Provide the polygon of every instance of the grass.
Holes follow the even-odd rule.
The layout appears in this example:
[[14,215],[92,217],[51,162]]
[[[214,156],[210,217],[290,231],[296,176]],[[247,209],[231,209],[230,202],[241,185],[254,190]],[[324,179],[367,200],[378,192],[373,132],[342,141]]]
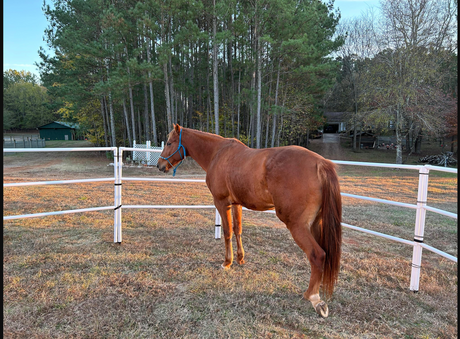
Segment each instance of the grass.
[[[326,320],[318,317],[308,302],[302,299],[310,274],[310,267],[303,252],[296,245],[286,228],[274,215],[257,212],[243,212],[243,239],[247,264],[225,271],[218,269],[224,258],[224,240],[214,240],[214,210],[176,210],[124,209],[123,214],[123,241],[121,245],[113,243],[113,212],[103,211],[5,221],[3,233],[3,335],[8,338],[457,338],[457,264],[428,251],[423,251],[420,290],[417,294],[409,291],[412,251],[411,247],[344,228],[342,266],[335,292],[329,302],[330,316]],[[113,204],[113,184],[102,182],[78,184],[4,188],[4,215],[19,214],[109,205]],[[105,155],[97,152],[63,154],[18,154],[4,158],[4,182],[52,180],[111,176],[114,170]],[[415,204],[418,181],[417,172],[347,166],[338,166],[342,192],[405,202]],[[408,239],[413,239],[415,211],[348,198],[344,198],[343,222]],[[129,181],[123,184],[123,204],[212,204],[212,197],[203,183],[177,184]],[[457,221],[428,212],[425,233],[426,243],[457,257]],[[429,205],[457,213],[457,176],[435,176],[430,174],[428,199]],[[142,166],[123,169],[124,176],[166,176],[154,168]],[[178,177],[203,177],[203,171],[188,159],[177,172]]]

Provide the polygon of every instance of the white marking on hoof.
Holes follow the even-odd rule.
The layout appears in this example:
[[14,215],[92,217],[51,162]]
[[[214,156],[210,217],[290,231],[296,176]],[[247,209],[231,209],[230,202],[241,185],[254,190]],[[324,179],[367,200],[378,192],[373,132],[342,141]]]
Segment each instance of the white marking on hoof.
[[320,301],[315,307],[316,312],[321,316],[324,318],[327,318],[328,316],[328,308],[327,304],[323,301]]

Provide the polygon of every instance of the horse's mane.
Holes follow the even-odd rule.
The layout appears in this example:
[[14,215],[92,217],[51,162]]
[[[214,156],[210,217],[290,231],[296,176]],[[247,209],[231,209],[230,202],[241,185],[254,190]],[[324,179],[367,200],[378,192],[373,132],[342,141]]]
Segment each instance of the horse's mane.
[[[186,128],[187,129],[196,133],[202,134],[206,135],[210,137],[215,137],[238,143],[247,147],[247,145],[246,145],[239,140],[235,138],[226,138],[216,134],[198,130],[189,128]],[[171,135],[171,134],[175,132],[174,128],[168,135],[168,139]],[[180,126],[182,127],[180,128],[185,128],[185,127]]]

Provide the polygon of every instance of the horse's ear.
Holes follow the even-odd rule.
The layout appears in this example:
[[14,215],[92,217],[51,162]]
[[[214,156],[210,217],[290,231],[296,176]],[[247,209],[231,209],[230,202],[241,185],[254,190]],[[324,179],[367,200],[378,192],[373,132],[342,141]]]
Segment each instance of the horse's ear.
[[177,134],[180,134],[181,128],[178,124],[174,124],[174,129]]

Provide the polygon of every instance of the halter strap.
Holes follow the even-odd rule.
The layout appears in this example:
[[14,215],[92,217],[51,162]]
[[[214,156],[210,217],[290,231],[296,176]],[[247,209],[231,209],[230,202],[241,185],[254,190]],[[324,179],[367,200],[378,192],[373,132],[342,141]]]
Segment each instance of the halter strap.
[[[175,176],[177,168],[178,168],[186,157],[186,152],[185,148],[182,144],[181,142],[182,128],[180,130],[179,141],[179,143],[178,147],[175,152],[174,152],[169,156],[165,158],[160,155],[159,158],[166,160],[173,168],[173,166],[169,160],[169,158],[173,156],[175,153],[179,152],[180,158],[181,156],[181,161],[174,167],[173,172],[173,177]],[[182,157],[182,155],[180,151],[181,147],[183,149],[184,157]]]

